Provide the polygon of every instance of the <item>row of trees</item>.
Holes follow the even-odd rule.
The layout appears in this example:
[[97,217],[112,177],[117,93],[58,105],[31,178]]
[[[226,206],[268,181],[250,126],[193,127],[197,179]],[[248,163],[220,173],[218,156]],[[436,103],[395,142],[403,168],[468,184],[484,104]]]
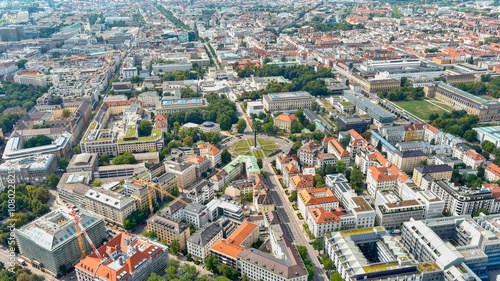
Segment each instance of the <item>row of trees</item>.
[[[181,266],[179,261],[174,259],[170,259],[167,269],[165,270],[166,278],[163,277],[154,273],[150,275],[147,281],[193,281],[225,281],[236,280],[234,279],[229,279],[224,276],[214,278],[208,275],[199,276],[200,274],[196,267],[189,264],[185,263]],[[248,278],[243,280],[248,281]]]
[[12,269],[11,271],[7,268],[6,268],[4,263],[0,262],[0,280],[5,281],[42,281],[46,279],[43,276],[34,274],[28,269],[20,266],[16,264]]

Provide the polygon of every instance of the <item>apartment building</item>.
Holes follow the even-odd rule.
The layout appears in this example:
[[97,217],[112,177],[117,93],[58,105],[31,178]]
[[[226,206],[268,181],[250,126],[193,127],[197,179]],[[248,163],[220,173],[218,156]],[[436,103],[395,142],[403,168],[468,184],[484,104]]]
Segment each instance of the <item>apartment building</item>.
[[221,190],[225,184],[230,182],[240,175],[244,172],[248,178],[249,177],[254,174],[260,174],[260,169],[257,164],[256,156],[249,156],[239,155],[238,157],[229,163],[225,166],[216,174],[210,178],[211,181],[214,185],[214,190]]
[[275,203],[269,191],[267,190],[262,189],[262,190],[255,192],[254,196],[253,197],[253,203],[258,213],[264,213],[272,211],[276,210],[275,209]]
[[285,186],[290,187],[291,182],[290,181],[291,178],[300,174],[301,174],[298,168],[292,164],[291,163],[283,166],[282,175],[283,176],[282,179],[285,185]]
[[350,161],[351,157],[349,151],[343,148],[341,144],[334,138],[332,138],[332,139],[328,141],[328,153],[335,155],[336,158],[346,164],[346,168],[350,166]]
[[160,242],[161,241],[168,245],[174,240],[178,241],[180,245],[181,249],[185,249],[187,240],[190,236],[190,230],[189,225],[164,214],[158,213],[147,219],[147,227],[148,231],[153,231]]
[[136,210],[136,203],[134,199],[128,197],[115,192],[99,188],[95,188],[87,191],[85,195],[85,208],[90,211],[105,218],[108,222],[116,224],[123,227],[123,224],[125,220],[132,212]]
[[494,121],[500,119],[500,103],[487,100],[454,87],[441,81],[435,81],[432,86],[424,87],[424,90],[426,97],[436,98],[459,110],[465,110],[469,114],[478,115],[480,122],[487,121]]
[[310,109],[315,99],[310,93],[303,91],[297,92],[288,92],[274,93],[268,94],[263,96],[263,101],[264,109],[270,112],[289,110],[302,109]]
[[406,151],[402,152],[396,149],[390,158],[391,154],[388,155],[389,161],[391,162],[401,170],[408,173],[413,171],[415,167],[420,166],[421,162],[427,159],[427,155],[423,152],[418,150],[414,151]]
[[182,193],[189,199],[193,202],[198,204],[202,204],[210,201],[214,198],[214,191],[213,184],[209,181],[205,179],[202,179],[191,184],[182,190]]
[[316,161],[317,156],[322,153],[324,149],[322,145],[317,143],[313,141],[310,141],[302,146],[297,152],[297,156],[301,165],[312,166],[314,166]]
[[413,176],[412,179],[417,186],[421,186],[423,177],[426,175],[430,175],[434,180],[451,180],[452,175],[453,171],[453,168],[448,165],[444,164],[440,165],[436,165],[424,166],[416,167],[413,172]]
[[335,231],[342,227],[342,220],[339,216],[337,212],[329,211],[326,210],[322,207],[314,208],[308,208],[306,214],[307,218],[306,220],[310,230],[312,234],[316,237],[323,237],[325,233]]
[[206,143],[200,143],[198,146],[200,153],[201,156],[209,159],[211,163],[211,169],[215,168],[216,166],[221,164],[221,150],[214,146],[210,144]]
[[[77,234],[75,230],[75,221],[69,209],[65,206],[61,206],[45,215],[15,230],[14,234],[19,248],[20,256],[29,262],[34,267],[45,271],[54,276],[61,274],[62,267],[69,268],[81,259],[81,253]],[[103,218],[92,214],[84,210],[78,211],[82,225],[94,244],[99,247],[108,236]],[[87,240],[83,239],[85,254],[92,252],[92,248]]]
[[496,182],[500,180],[500,167],[493,163],[491,163],[485,170],[485,177],[488,181],[492,182]]
[[313,189],[301,190],[297,192],[297,204],[300,212],[307,217],[309,212],[307,210],[311,208],[323,208],[328,211],[334,210],[339,207],[339,201],[332,191],[328,188],[317,188]]
[[298,117],[295,116],[291,114],[282,114],[274,118],[274,125],[278,127],[280,129],[288,133],[290,133],[291,124],[294,120],[298,120]]
[[405,133],[404,140],[406,142],[423,140],[424,138],[425,124],[421,123],[422,124],[415,124],[407,126],[404,126]]
[[387,192],[377,191],[375,203],[376,219],[376,224],[390,230],[399,229],[402,223],[408,221],[413,218],[413,219],[418,220],[425,219],[426,209],[425,211],[425,206],[415,199],[411,200],[403,200],[399,195],[394,192]]
[[196,180],[196,169],[194,164],[187,162],[181,162],[181,163],[173,161],[164,161],[166,172],[172,173],[176,176],[177,182],[177,188],[181,191]]
[[444,210],[449,213],[456,216],[468,214],[471,214],[480,209],[491,210],[494,200],[492,192],[485,190],[472,190],[466,187],[456,186],[451,182],[439,181],[432,181],[429,188],[434,193],[445,202]]
[[47,86],[47,80],[45,76],[46,75],[41,74],[36,71],[32,72],[19,72],[14,74],[14,82],[21,84],[29,85],[38,86],[42,87]]
[[51,154],[43,154],[45,155],[31,156],[8,160],[1,164],[0,165],[0,184],[3,186],[7,186],[10,184],[19,184],[23,183],[31,185],[40,184],[46,184],[49,176],[58,170],[58,164],[55,155]]
[[334,194],[339,200],[343,208],[342,212],[346,213],[342,217],[342,227],[346,229],[351,229],[373,227],[375,223],[376,212],[363,197],[357,195],[355,191],[347,185],[348,181],[343,174],[326,175],[326,185]]
[[148,242],[144,241],[125,233],[119,234],[97,250],[103,258],[101,261],[94,252],[75,265],[76,276],[78,281],[86,281],[98,279],[104,279],[112,281],[129,280],[137,281],[140,280],[145,280],[153,273],[159,275],[163,275],[168,264],[168,252],[167,248],[158,243]]
[[287,186],[293,190],[300,191],[306,189],[310,189],[314,187],[313,180],[313,176],[308,174],[298,174],[291,176],[289,179],[290,184]]

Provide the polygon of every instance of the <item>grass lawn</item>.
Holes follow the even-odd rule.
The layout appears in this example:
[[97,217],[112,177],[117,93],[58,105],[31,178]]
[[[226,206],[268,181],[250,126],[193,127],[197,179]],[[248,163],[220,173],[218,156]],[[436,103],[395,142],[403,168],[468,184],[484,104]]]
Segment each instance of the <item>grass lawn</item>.
[[242,147],[248,147],[248,144],[246,140],[241,140],[239,141],[234,144],[232,145],[237,148]]
[[498,98],[493,97],[489,95],[479,95],[478,97],[485,99],[485,100],[498,101]]
[[276,144],[272,141],[263,139],[257,139],[258,143],[262,146],[269,145],[274,145]]
[[398,102],[394,103],[403,108],[409,112],[424,120],[428,120],[430,114],[432,113],[436,113],[441,114],[445,112],[444,110],[424,100],[418,100],[416,101],[412,101]]

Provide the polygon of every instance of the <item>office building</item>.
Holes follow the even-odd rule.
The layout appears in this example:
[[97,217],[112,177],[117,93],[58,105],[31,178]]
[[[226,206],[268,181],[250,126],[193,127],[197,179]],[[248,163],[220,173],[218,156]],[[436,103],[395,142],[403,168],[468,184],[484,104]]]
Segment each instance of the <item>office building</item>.
[[[206,206],[199,204],[190,202],[190,200],[186,198],[183,198],[185,201],[191,203],[188,205],[183,205],[184,203],[177,201],[175,202],[182,203],[181,208],[177,211],[173,210],[171,214],[172,217],[180,221],[183,221],[187,223],[192,223],[196,227],[201,227],[207,223],[210,219],[210,214],[208,209]],[[176,207],[171,206],[174,208]]]
[[175,175],[177,179],[177,188],[181,191],[196,180],[196,169],[194,164],[187,162],[182,162],[180,163],[172,161],[164,161],[166,171]]
[[343,228],[348,229],[354,229],[372,227],[375,225],[375,219],[376,215],[375,211],[367,201],[362,197],[357,195],[353,189],[349,187],[347,180],[343,174],[332,174],[326,176],[326,185],[334,194],[340,202],[344,213],[341,223]]
[[161,241],[168,245],[174,240],[178,241],[180,245],[181,249],[185,249],[187,240],[190,236],[190,229],[189,225],[164,214],[158,213],[147,219],[147,227],[148,231],[153,231],[160,242]]
[[465,110],[469,114],[478,115],[480,123],[481,122],[500,120],[500,103],[484,99],[478,96],[469,93],[454,87],[441,81],[436,81],[433,85],[424,88],[425,97],[436,98],[454,108],[460,110]]
[[[81,252],[78,240],[78,234],[75,228],[76,223],[70,211],[66,206],[62,206],[35,220],[16,230],[15,235],[21,256],[29,262],[32,266],[46,271],[55,276],[61,273],[62,268],[68,269],[81,259]],[[95,245],[99,247],[108,236],[103,218],[98,216],[93,215],[84,210],[79,210],[80,221],[85,230]],[[85,253],[88,254],[93,250],[86,239],[83,239]]]
[[66,169],[67,172],[72,173],[70,172],[90,171],[92,172],[98,167],[99,163],[99,159],[98,154],[94,153],[81,153],[79,154],[75,154],[71,159],[71,160]]
[[227,217],[235,220],[242,221],[244,220],[245,214],[241,204],[231,201],[220,199],[212,199],[207,205],[206,203],[207,212],[209,216],[209,220],[214,221],[222,217]]
[[122,232],[97,250],[103,258],[101,261],[94,252],[75,265],[76,275],[78,281],[85,281],[98,279],[103,280],[115,281],[126,280],[135,281],[146,280],[153,273],[159,275],[163,275],[168,264],[168,253],[167,248],[158,243],[148,242],[144,241]]
[[444,164],[445,165],[438,165],[422,166],[414,168],[413,175],[413,180],[416,185],[421,186],[423,177],[426,175],[430,175],[434,180],[451,180],[452,175],[453,171],[453,168],[448,165]]
[[255,224],[245,221],[238,229],[226,239],[222,239],[218,241],[212,246],[210,251],[218,260],[220,264],[225,264],[235,268],[237,268],[237,264],[238,256],[246,247],[251,247],[258,240],[259,234],[259,227]]
[[439,280],[443,280],[443,270],[434,262],[414,263],[393,237],[382,226],[372,228],[368,228],[335,232],[326,234],[325,239],[325,252],[330,258],[343,279],[352,281],[355,280],[397,280],[404,281],[419,280],[424,281]]
[[303,109],[307,109],[311,108],[312,104],[315,100],[313,96],[309,93],[304,91],[297,92],[291,92],[273,93],[263,96],[263,105],[266,110],[270,112],[289,110]]
[[[497,221],[500,217],[499,215],[490,215],[471,218],[470,216],[456,216],[418,221],[413,220],[403,223],[401,241],[404,246],[418,261],[427,262],[435,262],[440,268],[447,269],[455,267],[459,268],[470,277],[468,280],[491,280],[488,271],[494,271],[500,268],[498,261],[500,258],[500,254],[498,250],[500,243],[499,227]],[[469,269],[473,272],[468,274]]]
[[27,141],[15,133],[10,137],[5,146],[2,159],[6,160],[34,156],[41,154],[51,154],[55,155],[57,159],[62,158],[69,158],[71,154],[71,147],[72,137],[70,133],[64,132],[59,136],[50,144],[42,146],[33,147],[29,148],[24,148],[24,142]]
[[46,184],[50,175],[58,170],[58,165],[56,157],[52,154],[43,154],[45,155],[31,156],[8,160],[1,164],[0,165],[0,184],[3,186],[7,186],[10,184],[19,184],[23,183],[31,185],[40,184]]
[[337,127],[339,128],[343,128],[342,131],[347,131],[353,129],[359,133],[361,134],[365,132],[369,127],[371,123],[370,119],[363,118],[356,114],[352,114],[354,115],[339,116],[337,119]]
[[488,141],[492,143],[497,147],[500,147],[500,126],[486,126],[488,127],[483,127],[473,128],[477,133],[477,135],[476,139],[481,143],[485,142],[483,141]]
[[155,108],[155,113],[156,115],[160,114],[165,115],[168,113],[174,113],[183,110],[191,109],[201,107],[205,107],[209,105],[208,101],[203,98],[193,98],[189,99],[168,99],[160,101],[160,105]]
[[254,174],[261,174],[260,169],[257,164],[257,160],[255,156],[250,156],[240,155],[225,166],[216,174],[209,179],[214,185],[214,190],[221,190],[224,185],[232,181],[244,172],[247,178]]
[[215,243],[223,238],[223,227],[217,222],[213,222],[205,225],[199,229],[191,236],[187,240],[187,248],[188,252],[192,257],[197,258],[201,261],[208,257],[210,250]]
[[100,188],[95,188],[87,191],[85,195],[85,208],[90,211],[105,218],[109,222],[122,226],[125,220],[132,212],[136,210],[136,203],[134,199],[125,196],[118,193]]
[[291,183],[287,186],[298,192],[305,189],[310,189],[314,187],[313,175],[303,174],[297,174],[292,176],[289,179],[289,183]]
[[80,207],[84,206],[85,202],[85,195],[92,187],[91,182],[93,179],[92,172],[86,171],[81,171],[83,172],[64,173],[61,177],[57,186],[57,195],[60,200],[64,203],[68,203],[74,206]]
[[367,114],[373,119],[374,124],[378,127],[387,127],[392,125],[394,119],[393,115],[379,106],[373,103],[361,94],[350,90],[345,90],[343,96],[343,97],[350,101],[350,102],[356,106],[356,112],[362,115]]
[[198,155],[191,155],[185,159],[185,161],[194,165],[195,166],[196,178],[200,178],[204,177],[202,175],[206,176],[207,172],[211,167],[211,162],[208,158]]
[[38,86],[42,87],[47,86],[47,81],[45,75],[39,73],[35,71],[36,72],[19,72],[14,74],[14,82],[21,84],[29,85]]
[[280,129],[290,134],[291,124],[293,121],[298,119],[299,118],[291,114],[282,114],[274,118],[274,125],[278,127]]
[[24,26],[18,25],[10,25],[12,26],[2,27],[0,29],[0,41],[6,41],[4,42],[13,41],[18,41],[26,39],[25,31]]
[[253,114],[257,115],[264,110],[264,106],[262,102],[263,101],[253,101],[247,103],[247,110],[246,112],[250,117],[252,113]]

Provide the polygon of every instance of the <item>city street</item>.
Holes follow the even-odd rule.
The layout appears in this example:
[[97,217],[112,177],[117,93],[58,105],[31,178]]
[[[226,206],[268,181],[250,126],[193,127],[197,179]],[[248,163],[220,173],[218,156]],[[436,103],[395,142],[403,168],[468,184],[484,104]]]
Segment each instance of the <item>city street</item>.
[[311,261],[315,269],[314,280],[318,281],[323,280],[328,280],[327,276],[322,268],[322,264],[318,260],[319,253],[309,244],[310,240],[306,238],[306,234],[296,217],[294,213],[295,212],[288,202],[288,198],[283,192],[278,179],[274,173],[270,163],[275,157],[264,159],[263,171],[267,173],[268,177],[266,181],[270,189],[276,208],[276,212],[277,212],[281,222],[285,225],[289,234],[293,240],[296,246],[302,245],[306,247]]

